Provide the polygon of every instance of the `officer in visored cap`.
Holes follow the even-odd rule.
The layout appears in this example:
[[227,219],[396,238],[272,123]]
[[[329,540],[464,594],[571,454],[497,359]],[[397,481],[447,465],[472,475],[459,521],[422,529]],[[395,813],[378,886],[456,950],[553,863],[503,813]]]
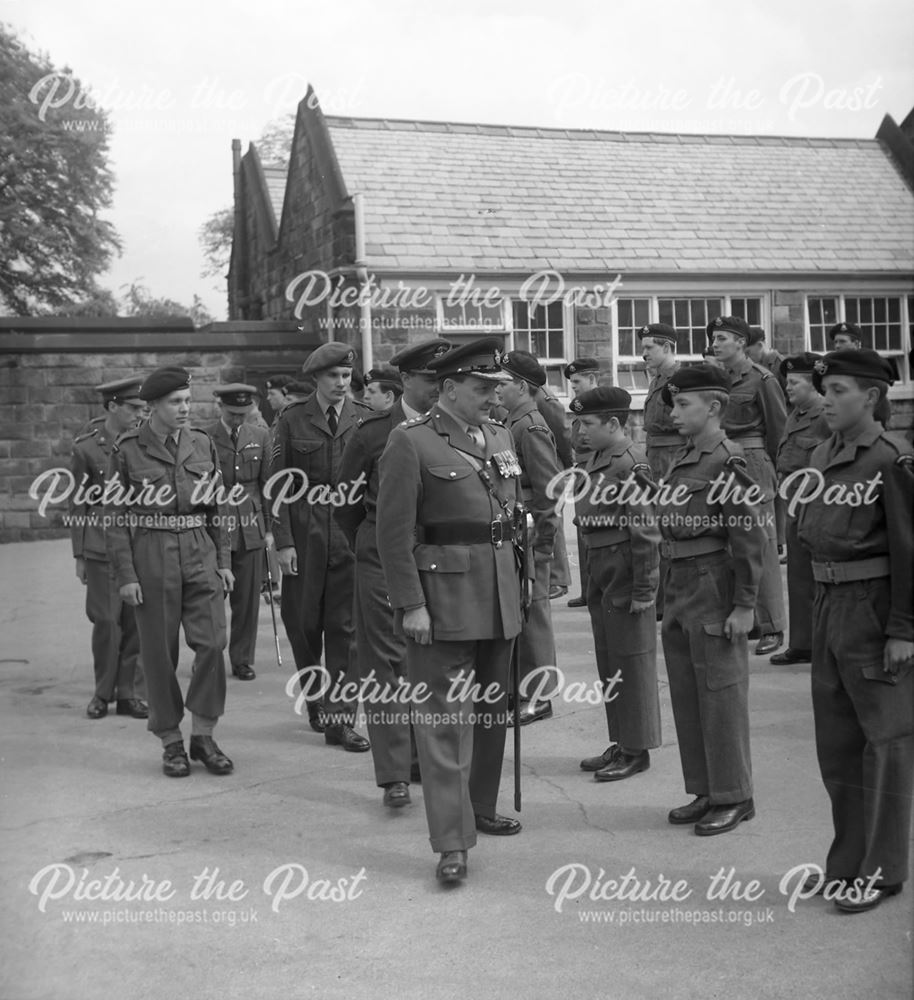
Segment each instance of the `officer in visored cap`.
[[[287,473],[276,485],[286,484],[288,494],[299,494],[295,502],[281,502],[273,520],[273,533],[283,575],[281,606],[282,616],[308,706],[311,729],[324,733],[325,742],[351,752],[366,752],[370,743],[353,729],[357,706],[340,697],[339,686],[356,671],[352,615],[354,559],[345,537],[332,518],[334,499],[341,500],[339,470],[343,452],[360,416],[373,411],[350,398],[348,392],[355,363],[355,350],[343,342],[329,342],[314,350],[302,367],[303,376],[314,378],[316,391],[304,401],[292,403],[283,411],[276,424],[270,474]],[[330,687],[323,696],[323,715],[317,692],[326,687],[315,674],[322,650]],[[301,491],[302,472],[307,477],[308,489]]]
[[[407,674],[411,685],[429,696],[414,708],[414,722],[432,850],[441,855],[436,873],[440,881],[453,882],[467,877],[467,850],[476,843],[476,834],[508,835],[520,832],[520,822],[497,815],[496,806],[504,752],[508,676],[512,644],[522,627],[520,580],[513,546],[522,474],[508,430],[488,419],[498,382],[507,378],[499,364],[501,339],[492,337],[469,342],[428,363],[439,379],[439,399],[430,412],[393,429],[381,460],[377,516],[378,545],[396,627],[406,638]],[[474,685],[453,685],[459,674],[474,675],[479,689],[495,696],[474,702]]]
[[[832,434],[813,451],[809,464],[820,475],[822,488],[799,504],[798,538],[810,551],[816,586],[812,632],[812,690],[817,752],[822,778],[831,801],[834,833],[818,888],[829,885],[829,895],[844,912],[868,911],[899,891],[908,877],[914,772],[914,558],[914,460],[909,442],[887,432],[876,416],[895,374],[886,359],[869,349],[830,352],[814,364],[813,382],[824,397],[823,412]],[[786,489],[788,502],[797,490]]]
[[[212,773],[225,776],[234,766],[213,739],[214,728],[224,711],[226,685],[224,655],[226,636],[224,596],[233,586],[225,507],[220,501],[221,475],[215,445],[205,432],[190,427],[191,374],[177,365],[156,369],[142,384],[138,396],[150,403],[150,419],[140,428],[126,432],[117,440],[109,465],[109,478],[115,478],[126,493],[105,506],[110,525],[107,541],[122,599],[135,607],[150,706],[148,728],[160,739],[164,748],[163,771],[169,777],[183,777],[191,773],[180,727],[186,705],[193,717],[189,757],[202,763]],[[176,676],[180,627],[196,656],[185,700]]]
[[[85,712],[91,720],[107,716],[109,703],[115,700],[117,714],[147,719],[147,706],[139,696],[144,684],[140,655],[139,637],[133,608],[121,599],[113,568],[108,558],[105,526],[98,503],[75,502],[72,493],[69,509],[71,539],[77,577],[86,587],[86,614],[92,624],[92,648],[96,690]],[[118,436],[136,427],[146,405],[138,395],[143,376],[134,375],[97,386],[106,413],[74,438],[71,469],[75,482],[83,486],[79,495],[84,497],[103,490],[111,451]]]

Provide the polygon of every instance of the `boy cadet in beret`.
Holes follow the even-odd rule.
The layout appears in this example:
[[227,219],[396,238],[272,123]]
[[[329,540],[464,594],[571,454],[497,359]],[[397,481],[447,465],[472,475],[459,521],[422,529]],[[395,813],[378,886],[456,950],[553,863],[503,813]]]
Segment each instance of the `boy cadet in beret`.
[[255,387],[240,382],[217,386],[213,392],[220,405],[221,418],[204,429],[215,443],[226,491],[238,485],[244,499],[232,505],[227,525],[234,585],[230,595],[231,625],[228,650],[233,675],[242,680],[253,680],[256,675],[254,669],[260,595],[264,571],[264,552],[272,543],[272,537],[267,533],[263,512],[266,506],[263,490],[269,476],[269,430],[249,423],[246,419],[255,407]]
[[537,397],[546,380],[546,371],[530,354],[511,351],[501,355],[500,366],[510,380],[498,384],[496,391],[499,401],[506,411],[505,425],[511,434],[522,471],[521,482],[523,501],[533,518],[532,547],[534,578],[528,617],[518,641],[521,679],[521,704],[515,707],[514,723],[522,725],[551,717],[553,712],[550,700],[537,702],[533,695],[537,687],[554,688],[555,678],[543,674],[546,669],[552,675],[557,662],[549,598],[549,579],[555,541],[559,528],[559,517],[556,511],[556,497],[548,494],[547,487],[561,472],[554,437],[537,406]]
[[[133,608],[121,600],[114,569],[108,558],[105,525],[100,513],[100,505],[86,502],[75,503],[72,498],[69,507],[71,540],[77,577],[86,587],[86,614],[92,624],[92,648],[96,690],[85,712],[91,720],[107,716],[109,702],[117,700],[116,714],[147,719],[147,706],[136,694],[143,684],[139,637]],[[84,496],[88,489],[102,490],[107,476],[109,458],[116,439],[121,434],[136,427],[146,405],[139,395],[142,376],[133,376],[97,386],[106,414],[74,439],[71,471]]]
[[717,356],[730,376],[731,384],[729,402],[721,420],[721,427],[729,438],[741,446],[745,455],[749,475],[765,492],[767,499],[760,507],[769,543],[763,552],[763,571],[756,610],[756,625],[761,637],[755,648],[756,655],[772,653],[781,646],[786,622],[778,550],[777,522],[774,504],[776,493],[775,462],[786,419],[786,404],[780,385],[772,373],[748,359],[746,348],[752,338],[750,326],[740,317],[725,316],[715,318],[707,327],[708,338]]
[[[381,459],[377,515],[378,546],[397,627],[405,635],[407,672],[410,684],[428,695],[414,710],[414,723],[432,850],[441,854],[435,876],[446,882],[461,880],[467,873],[467,850],[475,844],[477,831],[501,836],[519,833],[520,822],[496,815],[496,805],[504,752],[508,675],[513,641],[522,629],[520,580],[514,546],[521,473],[509,431],[488,419],[496,382],[506,377],[498,365],[500,338],[489,337],[467,343],[428,363],[439,379],[439,398],[429,413],[393,429]],[[476,700],[473,684],[461,683],[475,673],[476,690],[495,696]]]
[[676,492],[659,500],[657,506],[662,536],[661,555],[668,560],[665,583],[666,604],[661,632],[686,791],[695,796],[694,801],[669,813],[670,824],[694,824],[697,835],[721,835],[754,816],[749,737],[747,633],[751,627],[761,573],[765,533],[759,522],[758,507],[738,501],[752,499],[719,489],[743,462],[741,446],[728,440],[720,425],[730,392],[730,378],[724,369],[702,364],[678,369],[663,391],[686,445],[669,471],[668,484]]
[[376,412],[388,411],[402,394],[403,387],[398,370],[390,366],[381,366],[367,371],[364,380],[363,402]]
[[316,391],[304,401],[291,404],[282,412],[276,426],[270,471],[271,477],[284,470],[298,470],[308,477],[309,490],[293,503],[281,503],[273,521],[273,532],[283,576],[281,604],[282,617],[304,691],[317,689],[301,671],[315,670],[324,649],[324,666],[331,686],[323,700],[326,724],[314,699],[308,702],[309,720],[313,730],[324,733],[325,742],[355,753],[370,750],[369,742],[353,729],[356,706],[341,698],[336,690],[354,668],[354,636],[352,618],[354,558],[342,532],[333,520],[331,502],[308,502],[313,486],[325,486],[332,492],[339,484],[339,468],[343,450],[360,414],[371,410],[349,398],[348,391],[356,354],[346,343],[330,342],[314,350],[302,367],[302,375],[315,378]]
[[[813,448],[831,434],[822,412],[822,398],[812,384],[813,366],[821,355],[806,353],[786,358],[781,363],[781,373],[786,381],[788,399],[792,406],[777,453],[776,470],[779,482],[798,470],[808,467]],[[777,666],[811,661],[812,600],[815,586],[809,552],[798,540],[796,512],[792,517],[788,511],[786,524],[787,575],[789,622],[789,640],[787,649],[770,657],[770,662]]]
[[682,440],[671,419],[671,408],[663,402],[662,390],[679,367],[676,355],[677,332],[670,325],[657,323],[645,325],[638,330],[637,335],[641,343],[643,360],[651,377],[644,405],[644,427],[646,436],[647,458],[655,481],[664,478],[674,456],[682,447]]
[[610,747],[600,755],[582,760],[580,766],[601,781],[620,781],[650,768],[649,750],[661,745],[660,711],[657,685],[655,600],[659,575],[659,533],[652,505],[636,498],[622,499],[620,491],[636,470],[650,475],[643,449],[633,443],[624,430],[630,411],[631,395],[622,388],[602,387],[581,394],[570,405],[579,422],[582,441],[593,450],[584,466],[589,478],[587,494],[576,504],[576,520],[585,541],[589,584],[588,601],[599,676],[603,686]]
[[[584,357],[575,359],[563,369],[563,374],[570,384],[573,397],[597,387],[600,373],[600,364],[596,358]],[[585,607],[587,602],[588,583],[586,573],[584,544],[579,530],[577,540],[581,593],[579,597],[570,599],[567,603],[569,607]],[[577,464],[584,463],[590,452],[580,439],[578,420],[573,419],[571,433],[572,455]]]
[[823,411],[832,435],[814,449],[809,463],[820,478],[817,493],[807,487],[805,501],[799,504],[798,538],[810,550],[816,586],[812,633],[812,689],[817,751],[823,781],[831,800],[834,834],[818,889],[827,886],[838,907],[849,912],[867,911],[900,890],[908,876],[914,766],[914,527],[914,460],[909,443],[887,433],[874,416],[891,383],[893,370],[875,351],[861,349],[832,352],[814,365],[813,384],[824,396]]
[[767,349],[765,329],[753,325],[750,329],[750,335],[746,353],[752,362],[766,369],[777,378],[782,390],[786,393],[786,377],[782,375],[780,366],[784,360],[783,355],[773,348]]
[[[404,636],[394,630],[394,616],[388,600],[388,589],[378,553],[377,526],[377,504],[379,485],[379,461],[392,429],[407,420],[417,418],[428,411],[438,397],[437,376],[427,367],[429,362],[449,351],[450,345],[446,340],[436,339],[416,343],[395,355],[390,361],[404,390],[389,409],[364,415],[346,443],[338,475],[341,483],[365,482],[351,502],[334,510],[334,517],[354,551],[356,560],[354,613],[358,666],[361,679],[374,678],[379,690],[391,692],[406,675]],[[377,786],[384,789],[383,803],[392,809],[410,804],[409,782],[419,780],[417,752],[410,722],[409,707],[381,701],[366,703],[365,709]]]
[[858,350],[865,347],[869,348],[868,340],[862,330],[857,324],[846,322],[840,322],[831,327],[827,335],[833,351],[844,350]]
[[[143,383],[138,395],[151,405],[150,419],[140,428],[121,434],[110,457],[109,474],[129,493],[105,506],[110,525],[106,539],[123,601],[134,606],[139,631],[149,707],[148,728],[163,742],[163,772],[170,777],[184,777],[191,773],[180,728],[185,704],[193,716],[190,756],[215,774],[230,774],[234,765],[213,740],[214,727],[224,710],[226,682],[223,652],[226,642],[224,594],[234,585],[225,520],[228,510],[213,492],[222,485],[215,445],[205,432],[189,427],[190,375],[184,368],[169,366],[156,369]],[[185,701],[176,677],[180,627],[195,655],[192,676]]]

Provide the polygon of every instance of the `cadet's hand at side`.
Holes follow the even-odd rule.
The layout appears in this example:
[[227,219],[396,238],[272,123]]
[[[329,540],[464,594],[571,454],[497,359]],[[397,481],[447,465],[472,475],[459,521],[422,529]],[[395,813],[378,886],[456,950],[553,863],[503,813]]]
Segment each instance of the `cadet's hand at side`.
[[883,658],[884,662],[883,671],[891,675],[897,675],[901,667],[907,662],[914,658],[914,643],[896,638],[889,638],[886,643]]
[[221,569],[217,571],[221,579],[224,591],[227,594],[232,592],[234,585],[235,577],[230,569]]
[[425,606],[420,607],[404,612],[402,627],[405,635],[421,645],[431,644],[431,619]]
[[87,573],[85,560],[81,557],[76,557],[76,575],[79,581],[84,585],[87,583]]
[[286,547],[277,550],[277,554],[281,571],[283,575],[297,575],[297,555],[294,547]]
[[746,635],[753,627],[754,613],[753,608],[740,607],[734,607],[724,624],[724,634],[733,644]]
[[119,593],[122,601],[131,606],[137,606],[143,603],[142,591],[139,583],[129,583],[119,588]]

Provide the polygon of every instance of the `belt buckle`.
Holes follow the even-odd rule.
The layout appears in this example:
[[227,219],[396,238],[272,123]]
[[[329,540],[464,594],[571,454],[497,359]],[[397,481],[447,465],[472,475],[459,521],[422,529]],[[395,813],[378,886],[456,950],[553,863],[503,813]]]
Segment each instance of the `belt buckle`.
[[836,584],[840,581],[837,578],[833,562],[826,562],[824,565],[826,577],[826,582],[832,584]]
[[497,549],[502,547],[504,539],[504,522],[500,519],[495,519],[490,524],[490,538],[493,545]]
[[663,539],[660,544],[659,552],[661,557],[668,560],[672,558],[672,546],[670,541],[666,539]]

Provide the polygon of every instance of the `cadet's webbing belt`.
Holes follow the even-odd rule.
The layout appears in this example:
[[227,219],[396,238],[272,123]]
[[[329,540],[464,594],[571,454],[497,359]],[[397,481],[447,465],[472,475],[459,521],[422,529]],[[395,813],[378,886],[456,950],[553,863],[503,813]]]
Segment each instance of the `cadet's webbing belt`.
[[131,519],[131,523],[138,527],[156,530],[161,530],[177,532],[202,528],[206,528],[206,516],[202,514],[166,514],[146,515],[136,514]]
[[817,582],[834,584],[880,578],[890,576],[890,564],[888,556],[878,556],[867,559],[842,562],[812,562],[813,575]]
[[765,448],[766,444],[764,438],[758,435],[750,435],[740,436],[733,433],[727,432],[727,436],[733,441],[738,443],[744,448],[752,449],[753,448]]
[[662,558],[671,560],[684,559],[725,550],[727,541],[723,538],[710,536],[705,536],[692,539],[677,540],[667,539],[662,540],[660,544],[660,554]]
[[654,435],[649,433],[647,435],[647,447],[683,446],[686,440],[678,434],[658,434]]
[[512,524],[507,521],[497,520],[489,523],[467,522],[456,522],[447,524],[424,526],[422,532],[424,544],[432,545],[454,545],[493,544],[510,541],[512,537]]
[[586,544],[588,548],[593,548],[604,547],[626,541],[630,540],[630,535],[628,530],[624,528],[589,528],[585,527],[580,529],[586,540]]

